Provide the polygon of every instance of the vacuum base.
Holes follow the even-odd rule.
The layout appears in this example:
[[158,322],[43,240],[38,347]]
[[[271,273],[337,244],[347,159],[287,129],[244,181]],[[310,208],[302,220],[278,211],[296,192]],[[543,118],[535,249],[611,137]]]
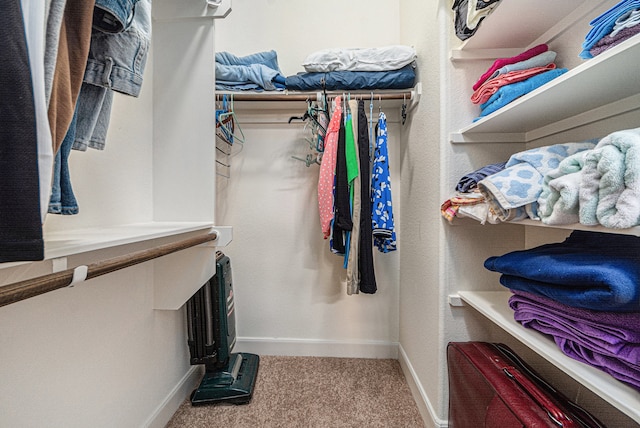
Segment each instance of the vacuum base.
[[228,367],[213,371],[207,371],[204,375],[199,387],[192,392],[191,397],[191,402],[193,406],[198,405],[222,403],[239,404],[246,404],[251,400],[256,380],[259,363],[259,356],[255,354],[243,353],[234,353],[230,355]]

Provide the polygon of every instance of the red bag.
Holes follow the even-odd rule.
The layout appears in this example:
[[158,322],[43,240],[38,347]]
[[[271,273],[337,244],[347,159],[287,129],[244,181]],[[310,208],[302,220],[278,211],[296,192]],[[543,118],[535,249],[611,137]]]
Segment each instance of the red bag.
[[590,428],[604,428],[603,424],[579,406],[569,400],[541,378],[514,353],[506,345],[482,342],[450,342],[447,348],[449,383],[449,428],[513,428],[517,427]]

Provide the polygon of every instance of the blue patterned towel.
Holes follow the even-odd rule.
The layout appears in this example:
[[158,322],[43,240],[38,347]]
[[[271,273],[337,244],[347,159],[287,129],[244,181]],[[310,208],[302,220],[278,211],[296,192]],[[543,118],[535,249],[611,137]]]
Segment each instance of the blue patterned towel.
[[456,190],[459,192],[466,193],[470,192],[477,187],[477,183],[486,177],[493,174],[497,173],[505,168],[506,162],[498,162],[500,163],[491,164],[481,167],[481,168],[466,174],[461,178],[456,186]]
[[523,218],[516,217],[518,213],[517,208],[525,207],[526,211],[525,217],[537,218],[537,200],[542,190],[543,175],[556,168],[562,160],[576,153],[591,149],[596,145],[593,141],[585,141],[546,146],[513,154],[506,164],[505,169],[482,180],[478,183],[478,187],[489,203],[491,207],[502,221],[513,221]]
[[579,212],[580,222],[586,225],[600,224],[606,227],[619,229],[633,227],[640,224],[640,128],[614,132],[603,138],[592,151],[586,154],[579,194],[580,208]]

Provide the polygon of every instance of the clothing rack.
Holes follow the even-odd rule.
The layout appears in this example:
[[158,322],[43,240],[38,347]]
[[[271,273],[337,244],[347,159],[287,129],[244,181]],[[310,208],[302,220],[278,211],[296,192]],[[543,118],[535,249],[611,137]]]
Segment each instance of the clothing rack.
[[420,84],[416,88],[399,92],[361,91],[331,91],[321,92],[323,91],[305,93],[301,92],[276,92],[272,91],[264,92],[254,92],[250,93],[244,92],[216,91],[216,95],[232,95],[235,101],[272,101],[276,102],[289,101],[306,101],[309,99],[321,100],[323,94],[330,96],[337,96],[346,93],[351,93],[351,99],[360,99],[367,100],[371,99],[373,93],[374,100],[395,100],[418,101],[421,91]]
[[201,244],[216,240],[218,236],[217,232],[211,232],[205,235],[201,235],[135,252],[66,270],[52,273],[6,285],[0,287],[0,307],[62,288],[75,285],[77,283],[119,270]]

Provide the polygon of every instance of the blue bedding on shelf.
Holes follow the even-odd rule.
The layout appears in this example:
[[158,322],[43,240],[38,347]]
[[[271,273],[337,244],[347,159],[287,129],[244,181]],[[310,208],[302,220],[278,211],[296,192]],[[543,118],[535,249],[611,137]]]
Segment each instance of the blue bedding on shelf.
[[305,91],[322,90],[364,90],[387,89],[402,89],[413,88],[415,81],[415,70],[412,63],[400,69],[388,71],[340,71],[305,73],[299,73],[295,75],[286,77],[285,82],[286,89],[291,90]]
[[526,250],[516,251],[500,256],[489,257],[483,265],[489,270],[502,273],[500,283],[507,288],[541,295],[573,307],[602,311],[623,312],[640,311],[640,237],[633,236],[581,231],[574,231],[564,242],[548,244]]

